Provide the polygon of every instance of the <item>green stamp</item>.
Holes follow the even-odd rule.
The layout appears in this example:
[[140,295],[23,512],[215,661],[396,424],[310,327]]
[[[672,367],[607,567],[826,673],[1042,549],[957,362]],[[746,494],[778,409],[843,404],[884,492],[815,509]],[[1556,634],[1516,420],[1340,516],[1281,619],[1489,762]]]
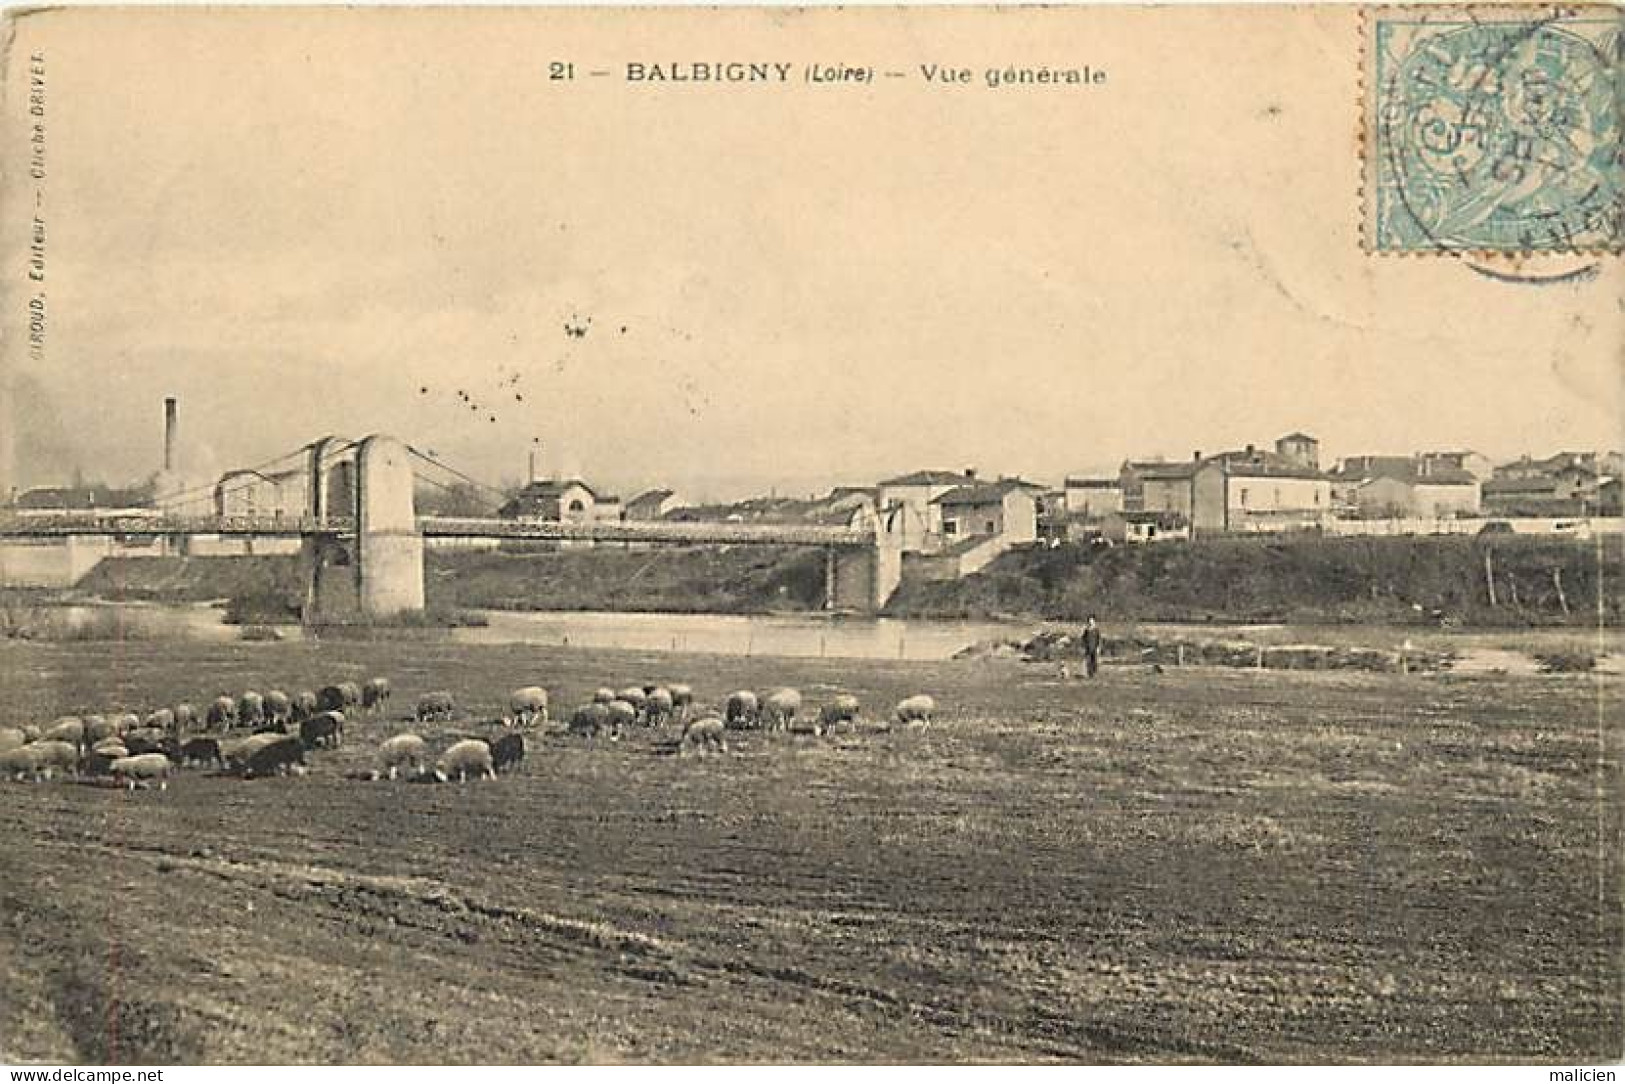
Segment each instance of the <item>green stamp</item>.
[[1605,8],[1443,7],[1368,9],[1366,19],[1365,234],[1368,247],[1382,253],[1562,253],[1618,251],[1625,236],[1621,208],[1625,197],[1625,150],[1622,133],[1625,9]]

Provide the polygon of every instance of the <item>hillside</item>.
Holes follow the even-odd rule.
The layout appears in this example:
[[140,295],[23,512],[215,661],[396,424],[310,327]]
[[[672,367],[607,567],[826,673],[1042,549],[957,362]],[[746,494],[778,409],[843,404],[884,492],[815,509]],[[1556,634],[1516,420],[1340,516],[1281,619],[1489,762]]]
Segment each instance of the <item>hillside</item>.
[[[964,618],[1005,615],[1077,621],[1092,613],[1115,619],[1191,621],[1393,622],[1446,621],[1477,625],[1596,623],[1598,582],[1596,548],[1569,540],[1514,538],[1487,543],[1467,537],[1341,538],[1302,537],[1220,539],[1190,543],[1096,549],[1084,546],[1011,551],[979,573],[958,581],[905,583],[887,610],[894,615]],[[1615,541],[1605,547],[1602,565],[1605,614],[1610,625],[1620,619],[1621,550]],[[1496,586],[1496,605],[1489,604],[1485,566],[1487,545]]]

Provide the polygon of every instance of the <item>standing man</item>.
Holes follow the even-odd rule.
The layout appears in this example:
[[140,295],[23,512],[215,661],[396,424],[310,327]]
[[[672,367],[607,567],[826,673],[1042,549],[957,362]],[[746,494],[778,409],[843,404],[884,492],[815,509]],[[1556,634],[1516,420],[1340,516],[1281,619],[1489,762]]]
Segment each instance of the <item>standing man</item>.
[[1099,663],[1099,656],[1102,640],[1102,634],[1094,616],[1090,615],[1082,632],[1081,637],[1085,658],[1086,675],[1091,678],[1096,675]]

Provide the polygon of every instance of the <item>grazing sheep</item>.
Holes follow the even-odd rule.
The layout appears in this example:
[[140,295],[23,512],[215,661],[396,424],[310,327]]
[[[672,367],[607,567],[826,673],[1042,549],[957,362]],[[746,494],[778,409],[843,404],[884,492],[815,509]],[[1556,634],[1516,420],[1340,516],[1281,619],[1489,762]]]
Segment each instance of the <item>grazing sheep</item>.
[[175,725],[174,712],[170,709],[165,708],[156,710],[150,713],[143,722],[143,727],[147,729],[155,729],[165,733],[173,732]]
[[641,717],[647,699],[647,695],[642,687],[634,686],[629,686],[617,692],[616,698],[632,705],[636,713]]
[[285,736],[272,733],[253,735],[243,739],[220,743],[221,754],[229,767],[242,768],[255,753],[274,742],[282,740]]
[[433,691],[424,693],[419,697],[416,709],[416,717],[418,721],[440,720],[449,722],[455,715],[455,699],[449,691]]
[[509,696],[509,709],[519,725],[528,726],[538,722],[545,724],[548,720],[548,695],[545,689],[537,686],[529,686],[514,690]]
[[32,751],[33,767],[36,778],[49,779],[59,769],[66,774],[73,774],[77,772],[80,759],[79,747],[67,741],[47,738],[22,748]]
[[211,765],[224,769],[226,762],[221,746],[216,739],[207,737],[197,737],[187,741],[180,747],[180,758],[183,766],[207,766]]
[[678,683],[674,683],[668,687],[672,698],[674,714],[677,722],[686,722],[694,701],[694,694],[690,685]]
[[660,725],[671,719],[674,703],[672,693],[664,687],[656,687],[648,692],[643,708],[644,719],[647,725]]
[[0,728],[0,753],[21,747],[28,743],[27,734],[20,728]]
[[764,724],[768,729],[788,729],[793,722],[802,705],[802,695],[793,688],[784,687],[776,690],[766,696],[762,701],[761,712]]
[[206,713],[206,723],[209,728],[228,731],[234,727],[237,721],[237,702],[227,695],[220,695],[212,701]]
[[490,744],[493,771],[499,771],[513,767],[523,760],[526,752],[525,736],[518,732],[505,734]]
[[180,702],[173,709],[175,724],[175,729],[178,734],[183,734],[195,728],[198,721],[198,715],[196,707],[188,702]]
[[612,732],[618,732],[628,727],[635,725],[638,719],[638,709],[631,703],[623,699],[616,699],[605,706],[608,717],[608,724]]
[[491,746],[482,739],[464,739],[455,743],[446,750],[436,767],[434,775],[440,782],[446,782],[454,777],[460,782],[464,782],[471,776],[495,779]]
[[612,701],[618,698],[616,692],[612,688],[606,687],[600,687],[594,693],[592,698],[594,702],[606,705]]
[[707,714],[692,721],[685,726],[682,734],[680,746],[681,752],[702,755],[712,751],[725,753],[727,749],[725,733],[727,729],[722,719],[714,714]]
[[572,733],[594,736],[609,726],[609,710],[607,704],[595,701],[580,707],[572,714],[568,727]]
[[125,784],[132,792],[138,785],[146,787],[154,780],[159,781],[159,790],[166,790],[173,765],[168,757],[158,753],[134,755],[113,761],[108,768],[115,779]]
[[318,698],[316,692],[309,690],[301,690],[292,697],[292,707],[291,722],[301,722],[315,714],[318,709]]
[[343,683],[322,687],[316,696],[315,711],[343,711],[346,707],[346,690]]
[[131,755],[126,747],[115,739],[108,739],[95,745],[85,755],[81,763],[81,770],[86,774],[96,776],[110,775],[112,763]]
[[898,723],[923,728],[929,725],[936,708],[934,700],[930,695],[920,694],[906,698],[898,703],[894,711],[894,717]]
[[361,691],[361,704],[368,715],[378,715],[384,712],[391,694],[391,685],[386,677],[374,677],[366,682]]
[[42,735],[42,730],[37,724],[27,723],[20,727],[24,734],[24,738],[25,744],[39,741]]
[[270,722],[282,725],[292,722],[292,702],[287,694],[280,690],[273,689],[264,694],[264,711],[266,719]]
[[379,771],[392,780],[396,778],[401,768],[408,767],[414,775],[420,772],[427,762],[427,748],[423,738],[413,733],[401,733],[386,740],[379,746],[378,761]]
[[326,711],[306,720],[300,724],[299,739],[307,750],[313,750],[319,747],[335,748],[341,745],[345,720],[344,713],[336,711]]
[[37,743],[30,743],[0,752],[0,772],[13,779],[19,779],[31,776],[37,776],[40,760]]
[[116,733],[121,734],[125,733],[140,726],[141,724],[139,717],[133,713],[124,713],[110,717]]
[[850,694],[839,694],[824,705],[820,714],[821,723],[826,730],[839,725],[855,723],[859,718],[861,707],[857,697]]
[[65,742],[77,748],[82,747],[85,743],[84,723],[77,717],[68,716],[57,719],[42,735],[42,740]]
[[93,745],[109,737],[115,736],[117,732],[114,724],[102,715],[91,714],[83,717],[84,731],[84,740],[87,745]]
[[291,735],[275,735],[265,744],[256,749],[243,761],[242,776],[246,779],[286,773],[294,768],[305,764],[305,748],[299,737]]
[[741,690],[730,694],[726,702],[725,723],[729,729],[744,729],[756,727],[760,714],[760,705],[756,694],[748,690]]
[[237,715],[238,721],[242,726],[257,727],[265,722],[264,698],[257,692],[247,691],[238,698],[237,707]]

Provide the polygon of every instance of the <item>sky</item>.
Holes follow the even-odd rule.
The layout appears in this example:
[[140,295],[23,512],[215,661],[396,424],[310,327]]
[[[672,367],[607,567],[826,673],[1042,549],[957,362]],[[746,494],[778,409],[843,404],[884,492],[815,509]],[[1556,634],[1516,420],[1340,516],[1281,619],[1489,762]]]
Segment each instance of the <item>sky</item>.
[[[1325,456],[1467,446],[1493,456],[1620,444],[1623,314],[1617,258],[1591,280],[1542,288],[1491,281],[1450,258],[1375,257],[1360,246],[1359,22],[1351,9],[835,12],[216,11],[49,12],[19,21],[6,78],[7,147],[26,144],[26,53],[46,54],[48,178],[38,184],[10,166],[2,238],[21,253],[25,198],[38,187],[47,224],[48,339],[43,357],[27,358],[20,333],[5,336],[17,483],[139,479],[159,466],[163,396],[179,396],[187,469],[201,476],[266,460],[326,433],[391,432],[492,484],[521,479],[535,450],[544,474],[576,474],[626,492],[661,482],[695,498],[808,490],[930,467],[1058,479],[1135,458],[1221,450],[1303,429],[1321,438]],[[634,85],[620,78],[626,62],[776,60],[871,64],[910,73],[869,87]],[[1083,88],[985,88],[983,69],[1016,64],[1104,68],[1107,82]],[[14,257],[5,270],[7,331],[19,331],[31,285]],[[918,76],[925,62],[972,68],[972,86],[927,86]],[[555,58],[614,73],[560,84],[546,78]]]

